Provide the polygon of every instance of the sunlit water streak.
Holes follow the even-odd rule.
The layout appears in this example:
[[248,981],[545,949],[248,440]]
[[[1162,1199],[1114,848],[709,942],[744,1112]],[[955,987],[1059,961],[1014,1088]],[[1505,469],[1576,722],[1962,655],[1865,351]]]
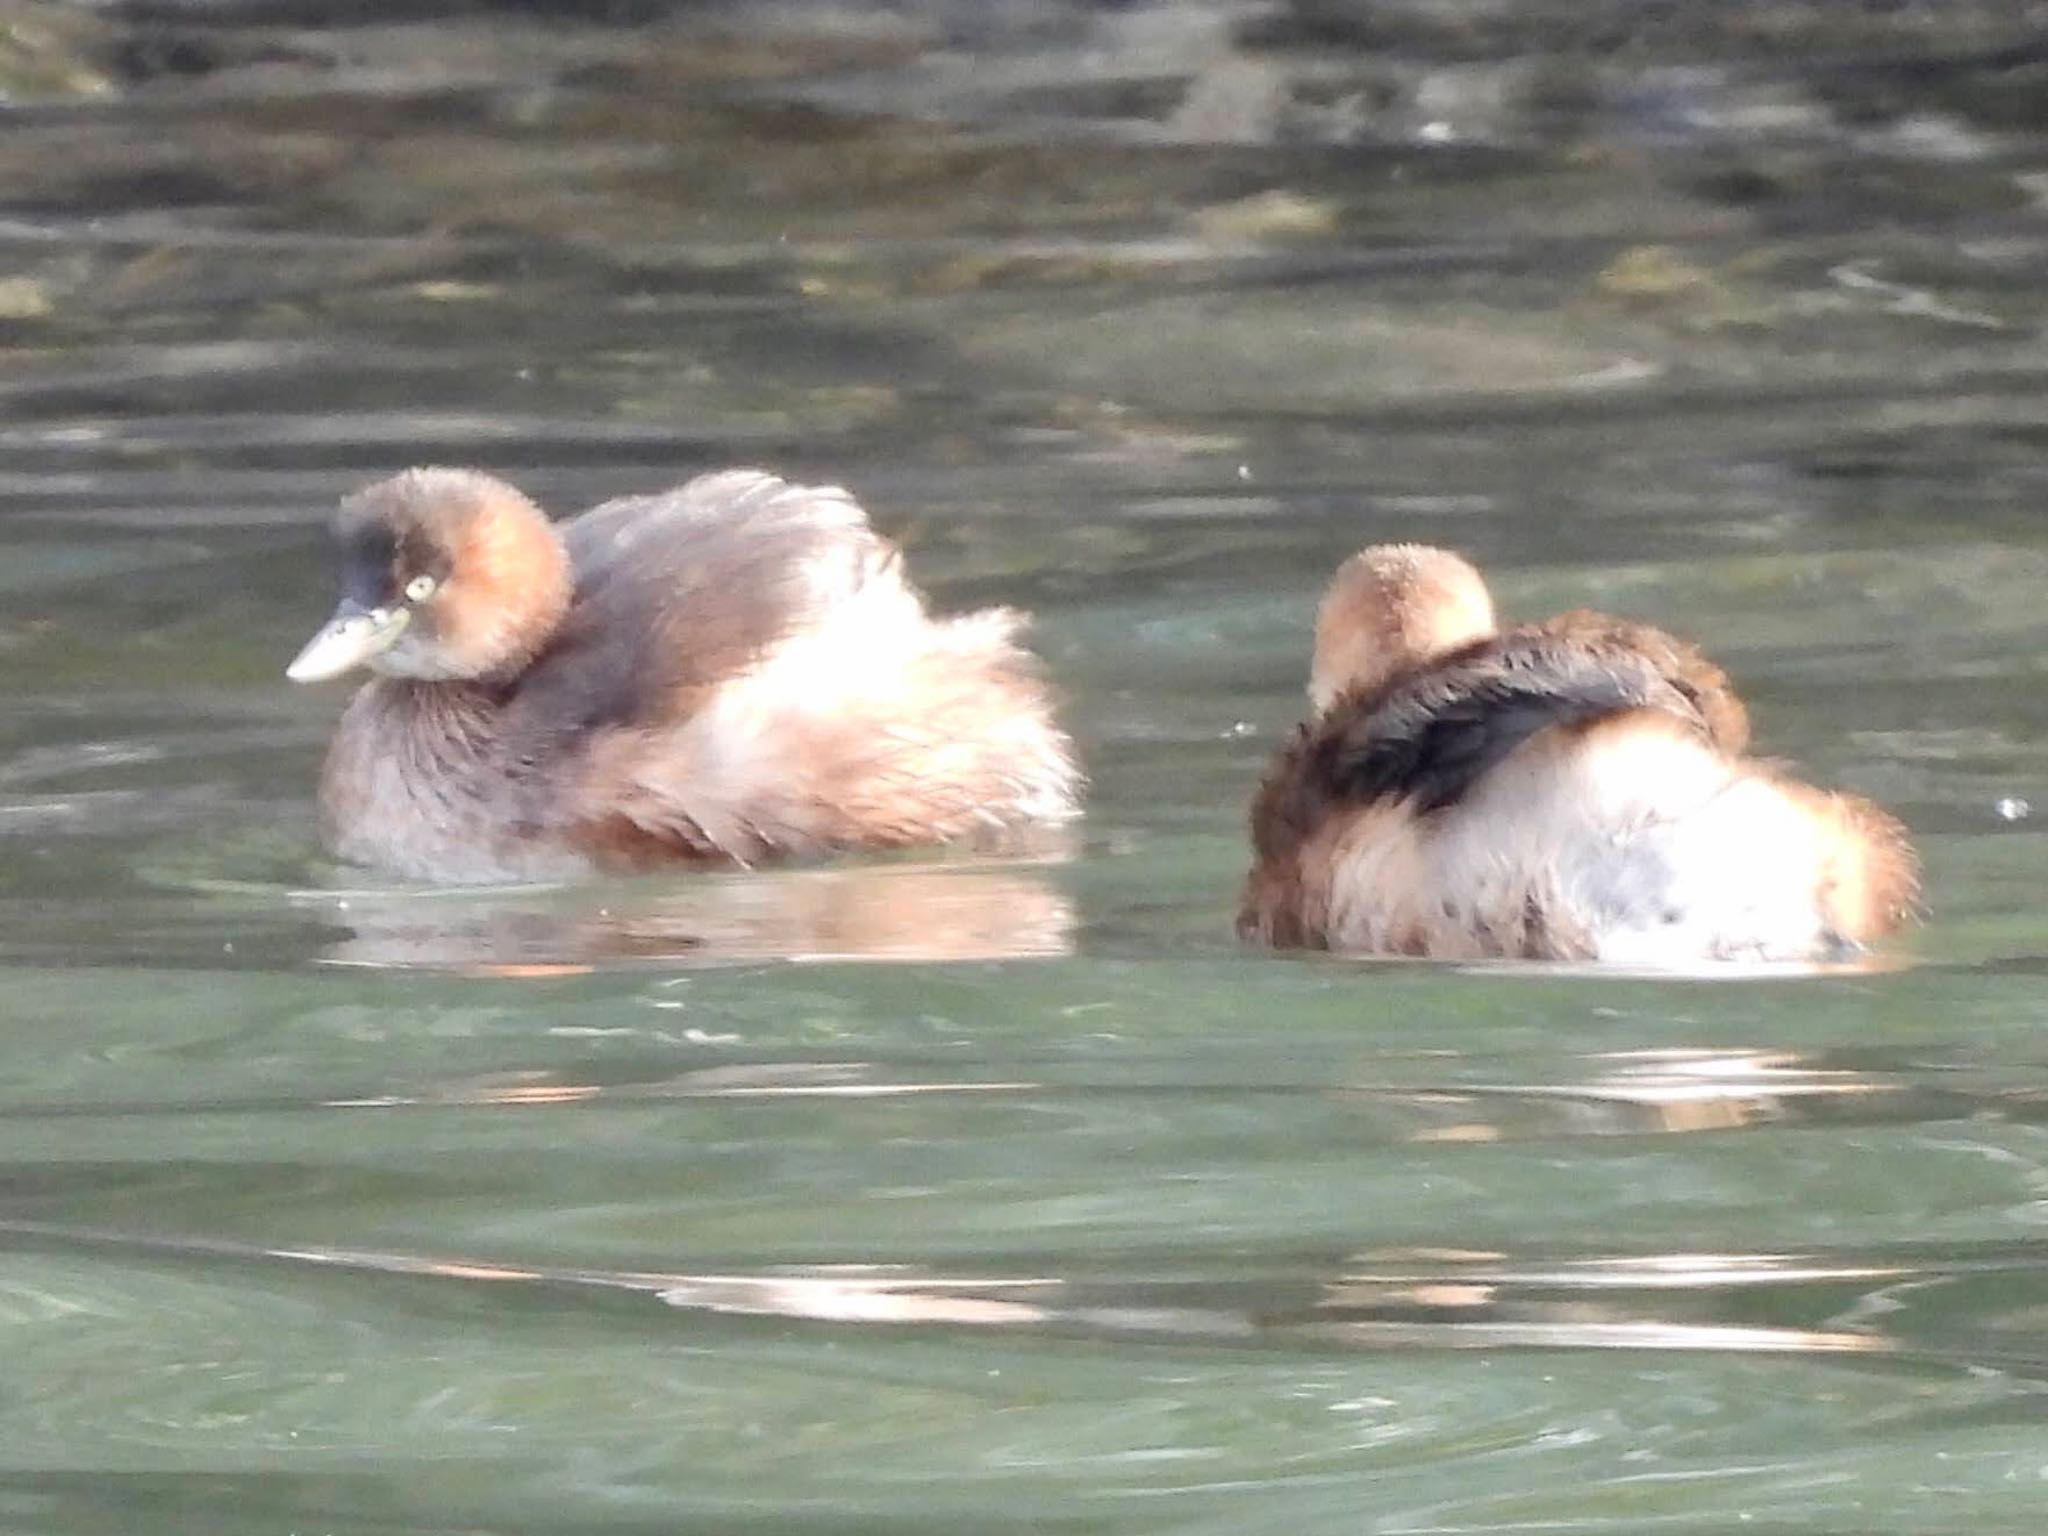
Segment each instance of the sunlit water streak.
[[[1660,1293],[1693,1292],[1713,1297],[1746,1289],[1846,1289],[1930,1284],[1963,1273],[2033,1274],[2048,1270],[2040,1255],[1961,1256],[1944,1264],[1830,1262],[1817,1255],[1676,1254],[1575,1260],[1552,1268],[1514,1264],[1504,1255],[1375,1254],[1371,1269],[1348,1269],[1320,1281],[1298,1268],[1269,1268],[1255,1283],[1220,1280],[933,1274],[902,1265],[847,1264],[759,1273],[632,1272],[519,1266],[457,1258],[323,1249],[269,1248],[216,1240],[159,1237],[8,1221],[0,1233],[13,1242],[225,1264],[312,1265],[477,1284],[539,1286],[567,1295],[613,1291],[646,1296],[678,1311],[781,1318],[836,1325],[913,1325],[1121,1337],[1158,1342],[1362,1349],[1590,1349],[1878,1355],[1960,1367],[1978,1362],[1875,1330],[1744,1325],[1652,1316]],[[1998,1356],[1983,1365],[2048,1373],[2048,1357]],[[1293,1307],[1274,1303],[1291,1292],[1299,1298]]]

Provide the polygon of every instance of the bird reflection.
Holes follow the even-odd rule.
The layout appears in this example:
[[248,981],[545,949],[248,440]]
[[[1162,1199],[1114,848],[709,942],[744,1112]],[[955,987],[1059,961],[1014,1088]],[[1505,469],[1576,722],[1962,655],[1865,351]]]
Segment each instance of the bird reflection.
[[444,891],[400,888],[298,893],[299,901],[351,933],[325,950],[322,958],[339,965],[470,969],[508,977],[546,977],[635,962],[702,965],[767,959],[945,961],[1054,956],[1070,953],[1076,919],[1071,904],[1042,862],[960,862],[777,869],[562,889],[522,887]]
[[1823,1066],[1790,1052],[1661,1050],[1592,1057],[1578,1082],[1499,1085],[1480,1083],[1438,1088],[1399,1088],[1358,1085],[1338,1089],[1339,1097],[1375,1112],[1392,1112],[1405,1126],[1395,1130],[1396,1139],[1438,1143],[1482,1143],[1547,1137],[1702,1132],[1808,1120],[1880,1117],[1901,1107],[1903,1084],[1868,1072]]

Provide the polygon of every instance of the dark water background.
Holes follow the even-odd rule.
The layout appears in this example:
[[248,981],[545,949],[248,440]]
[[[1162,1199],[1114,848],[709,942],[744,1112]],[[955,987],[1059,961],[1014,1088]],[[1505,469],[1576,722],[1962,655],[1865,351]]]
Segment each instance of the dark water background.
[[[2048,1526],[2048,900],[2043,893],[2048,711],[2048,15],[2035,3],[1393,3],[385,6],[0,4],[0,1215],[0,1528],[10,1533],[563,1532],[2030,1533]],[[279,675],[331,598],[320,519],[348,485],[429,460],[492,467],[560,510],[740,461],[851,484],[944,605],[1028,605],[1097,786],[1071,858],[991,866],[943,860],[455,895],[399,890],[324,864],[312,842],[309,791],[338,697]],[[1926,851],[1932,914],[1890,971],[1683,981],[1249,956],[1229,936],[1247,792],[1300,703],[1312,599],[1333,563],[1365,540],[1417,536],[1471,551],[1516,614],[1595,603],[1696,633],[1751,694],[1765,747],[1898,807]]]

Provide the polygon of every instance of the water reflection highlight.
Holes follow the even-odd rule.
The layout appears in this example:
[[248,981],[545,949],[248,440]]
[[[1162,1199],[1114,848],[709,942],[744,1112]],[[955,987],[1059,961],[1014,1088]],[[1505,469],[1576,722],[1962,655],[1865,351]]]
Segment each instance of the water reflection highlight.
[[598,966],[719,964],[774,959],[797,961],[960,961],[1060,956],[1072,949],[1076,914],[1049,864],[960,862],[794,868],[647,879],[568,889],[522,887],[481,891],[388,888],[293,892],[292,902],[349,930],[349,936],[326,947],[322,958],[332,964],[387,968],[430,967],[542,976]]

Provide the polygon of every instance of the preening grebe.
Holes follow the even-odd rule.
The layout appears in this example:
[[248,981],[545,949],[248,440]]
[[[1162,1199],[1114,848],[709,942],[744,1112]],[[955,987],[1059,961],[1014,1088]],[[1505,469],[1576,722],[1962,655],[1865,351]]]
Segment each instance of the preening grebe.
[[1746,756],[1748,719],[1723,674],[1690,645],[1653,628],[1585,611],[1498,631],[1483,578],[1457,554],[1421,546],[1372,546],[1341,567],[1320,608],[1310,689],[1314,715],[1282,750],[1252,805],[1253,860],[1239,930],[1266,943],[1449,958],[1597,959],[1671,965],[1706,959],[1826,959],[1894,931],[1913,907],[1918,866],[1901,824],[1864,798],[1814,789]]

